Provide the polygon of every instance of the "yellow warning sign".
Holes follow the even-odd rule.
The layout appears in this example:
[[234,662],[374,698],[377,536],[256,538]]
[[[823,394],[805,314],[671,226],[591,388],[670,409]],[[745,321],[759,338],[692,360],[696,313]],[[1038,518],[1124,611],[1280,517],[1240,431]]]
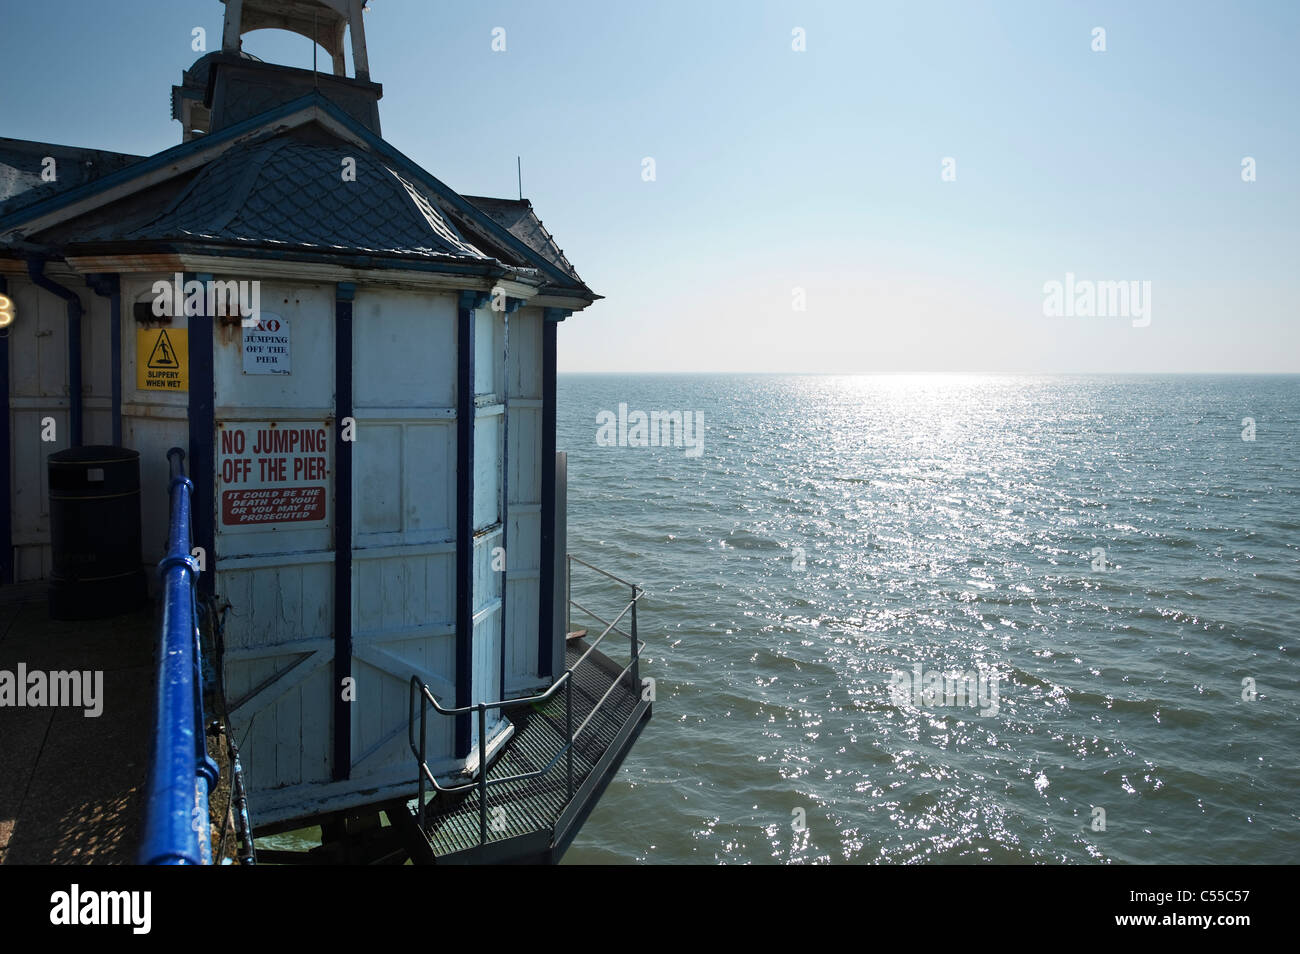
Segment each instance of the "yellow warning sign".
[[136,368],[138,389],[183,392],[188,390],[188,331],[184,329],[139,329],[137,333]]

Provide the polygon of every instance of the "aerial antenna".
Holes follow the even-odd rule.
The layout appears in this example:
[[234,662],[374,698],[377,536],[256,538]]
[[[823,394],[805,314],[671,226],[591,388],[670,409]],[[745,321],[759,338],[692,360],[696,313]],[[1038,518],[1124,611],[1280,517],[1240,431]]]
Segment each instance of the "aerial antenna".
[[522,184],[521,161],[521,157],[517,156],[517,171],[518,177],[519,199],[522,200]]
[[313,13],[313,33],[312,37],[313,57],[313,82],[315,87],[318,87],[317,64],[318,50],[317,52],[318,38],[318,12],[314,8]]

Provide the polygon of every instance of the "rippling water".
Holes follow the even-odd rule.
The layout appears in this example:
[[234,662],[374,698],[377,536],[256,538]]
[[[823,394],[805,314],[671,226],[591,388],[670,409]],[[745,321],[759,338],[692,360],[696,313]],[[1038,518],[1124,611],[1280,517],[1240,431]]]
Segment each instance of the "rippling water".
[[[1300,697],[1294,639],[1300,620],[1300,378],[1280,376],[560,376],[560,448],[569,452],[569,550],[648,588],[639,623],[648,661],[641,671],[657,680],[656,715],[565,859],[570,862],[1295,862],[1300,844]],[[703,454],[693,458],[679,448],[598,446],[596,415],[622,403],[634,410],[692,410],[705,417]],[[920,664],[923,672],[997,674],[996,712],[890,693],[892,676]],[[1255,420],[1255,441],[1243,440],[1243,417]]]

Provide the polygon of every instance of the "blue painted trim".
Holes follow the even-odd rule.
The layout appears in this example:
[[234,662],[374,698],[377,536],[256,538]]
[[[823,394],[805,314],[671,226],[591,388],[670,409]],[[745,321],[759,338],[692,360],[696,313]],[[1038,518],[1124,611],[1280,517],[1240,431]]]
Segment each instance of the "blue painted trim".
[[98,296],[110,298],[110,362],[111,384],[111,442],[113,446],[122,447],[122,342],[120,276],[116,273],[87,275],[86,283]]
[[[457,326],[457,456],[456,562],[455,667],[456,708],[470,705],[472,692],[473,619],[472,606],[473,546],[473,450],[474,312],[466,297],[472,293],[461,293],[458,303]],[[468,714],[456,717],[455,740],[455,757],[463,758],[468,755],[471,743],[471,724]]]
[[336,283],[335,310],[335,413],[336,441],[334,495],[335,528],[334,533],[334,678],[333,779],[338,782],[350,778],[351,758],[352,703],[343,698],[343,680],[352,677],[353,636],[352,626],[353,466],[353,442],[343,440],[344,419],[353,416],[353,303],[356,289],[353,283]]
[[[12,528],[11,439],[9,350],[9,330],[0,331],[0,408],[0,585],[13,584],[14,572]],[[0,275],[0,294],[8,294],[8,284],[5,276]]]
[[[456,564],[456,707],[472,705],[473,667],[473,648],[474,452],[475,396],[474,389],[475,367],[475,310],[486,302],[489,294],[478,291],[460,291],[457,304],[457,459]],[[471,714],[456,716],[455,758],[467,758],[471,747]]]
[[[193,507],[193,544],[203,548],[211,571],[201,575],[199,582],[200,593],[211,597],[215,591],[215,469],[214,448],[215,436],[213,322],[212,316],[201,314],[188,317],[189,388],[188,401],[190,473],[194,482]],[[186,274],[185,280],[209,281],[211,274]]]
[[509,481],[510,467],[510,329],[509,316],[523,304],[521,299],[507,298],[503,318],[503,381],[501,390],[503,403],[502,425],[501,480],[501,546],[504,554],[500,585],[501,597],[500,621],[499,686],[498,700],[507,698],[506,685],[507,659],[509,560],[510,548],[509,533],[510,485]]
[[27,259],[29,276],[35,285],[56,295],[66,301],[67,313],[69,414],[70,447],[78,447],[83,445],[83,407],[82,304],[80,298],[74,292],[44,276],[45,258],[34,256]]
[[559,674],[554,671],[554,639],[565,639],[565,634],[554,634],[554,621],[556,518],[556,403],[557,321],[547,320],[543,322],[543,369],[542,442],[542,465],[538,645],[539,676],[553,679]]

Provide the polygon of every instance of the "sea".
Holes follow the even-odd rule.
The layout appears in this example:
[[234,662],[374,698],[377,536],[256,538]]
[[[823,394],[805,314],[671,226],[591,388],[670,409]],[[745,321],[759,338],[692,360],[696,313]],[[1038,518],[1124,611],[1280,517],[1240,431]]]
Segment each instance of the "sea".
[[[643,675],[655,697],[653,718],[564,859],[566,863],[1295,863],[1300,851],[1300,376],[736,375],[564,375],[558,383],[559,449],[568,453],[568,550],[648,591],[637,608]],[[588,607],[611,594],[574,570],[574,593]],[[638,411],[657,424],[651,443]]]

